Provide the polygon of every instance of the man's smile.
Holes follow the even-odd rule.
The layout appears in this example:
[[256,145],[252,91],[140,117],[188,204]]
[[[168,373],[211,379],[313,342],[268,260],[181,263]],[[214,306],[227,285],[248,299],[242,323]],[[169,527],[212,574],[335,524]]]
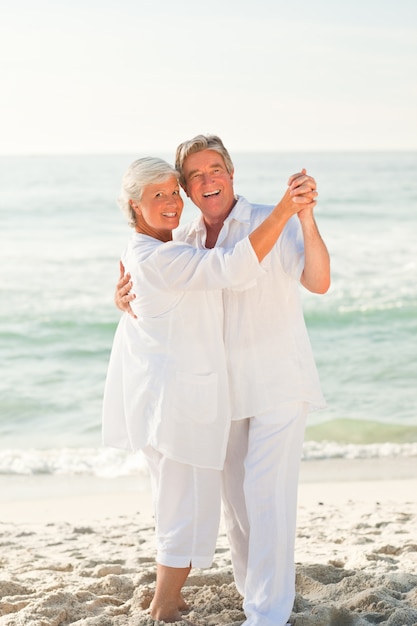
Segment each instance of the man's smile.
[[220,193],[220,190],[218,189],[215,190],[210,192],[203,193],[203,197],[207,198],[208,197],[212,196],[217,195]]

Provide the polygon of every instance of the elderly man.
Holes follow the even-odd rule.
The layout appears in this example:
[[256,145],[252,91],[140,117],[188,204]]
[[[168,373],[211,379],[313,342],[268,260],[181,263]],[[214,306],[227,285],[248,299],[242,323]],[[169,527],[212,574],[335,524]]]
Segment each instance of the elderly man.
[[[295,538],[298,477],[306,419],[308,411],[324,407],[324,402],[300,303],[299,283],[313,293],[326,293],[330,284],[330,257],[314,220],[316,182],[303,170],[297,177],[302,181],[307,201],[304,209],[289,219],[271,254],[263,262],[265,273],[246,291],[224,290],[224,337],[228,362],[228,373],[231,392],[232,423],[223,475],[223,500],[225,520],[232,557],[236,586],[244,598],[245,626],[285,626],[290,615],[295,596],[294,542]],[[201,216],[176,232],[175,238],[202,248],[232,247],[255,228],[273,208],[252,204],[234,193],[233,182],[234,168],[229,154],[219,137],[200,135],[179,145],[176,155],[176,164],[184,190],[201,212]],[[130,298],[128,278],[122,278],[117,287],[116,304],[123,310],[128,310]]]

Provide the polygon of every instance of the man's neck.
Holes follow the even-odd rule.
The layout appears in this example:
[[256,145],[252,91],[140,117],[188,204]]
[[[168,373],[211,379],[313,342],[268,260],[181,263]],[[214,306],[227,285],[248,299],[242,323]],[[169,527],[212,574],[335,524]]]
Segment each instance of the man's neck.
[[206,231],[206,235],[205,248],[213,248],[217,241],[220,232],[223,226],[224,221],[220,222],[216,222],[215,224],[209,224],[205,221]]
[[218,237],[226,219],[229,215],[234,207],[237,201],[237,197],[235,197],[235,201],[230,209],[225,215],[220,218],[215,220],[212,219],[208,220],[204,215],[203,218],[206,229],[206,237],[205,248],[213,248],[216,244]]

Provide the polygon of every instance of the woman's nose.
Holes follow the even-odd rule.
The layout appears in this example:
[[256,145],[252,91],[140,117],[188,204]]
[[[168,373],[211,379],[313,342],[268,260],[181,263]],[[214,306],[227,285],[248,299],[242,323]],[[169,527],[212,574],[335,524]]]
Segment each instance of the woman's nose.
[[181,198],[178,196],[169,196],[167,200],[167,204],[171,206],[176,206],[181,202]]

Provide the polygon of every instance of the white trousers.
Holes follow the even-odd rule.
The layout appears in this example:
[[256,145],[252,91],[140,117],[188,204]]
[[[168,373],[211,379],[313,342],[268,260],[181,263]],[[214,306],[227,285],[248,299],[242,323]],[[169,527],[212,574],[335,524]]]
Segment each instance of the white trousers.
[[166,457],[151,447],[147,447],[143,450],[150,472],[155,515],[157,555],[156,559],[158,563],[169,567],[182,568],[189,567],[206,568],[212,565],[219,527],[221,503],[221,470],[199,468],[174,461]]
[[247,618],[242,626],[285,626],[290,615],[295,597],[295,574],[294,551],[296,523],[298,477],[308,407],[304,402],[290,405],[275,415],[254,417],[232,422],[226,461],[223,472],[222,491],[225,523],[229,541],[237,590],[245,597],[243,607]]

